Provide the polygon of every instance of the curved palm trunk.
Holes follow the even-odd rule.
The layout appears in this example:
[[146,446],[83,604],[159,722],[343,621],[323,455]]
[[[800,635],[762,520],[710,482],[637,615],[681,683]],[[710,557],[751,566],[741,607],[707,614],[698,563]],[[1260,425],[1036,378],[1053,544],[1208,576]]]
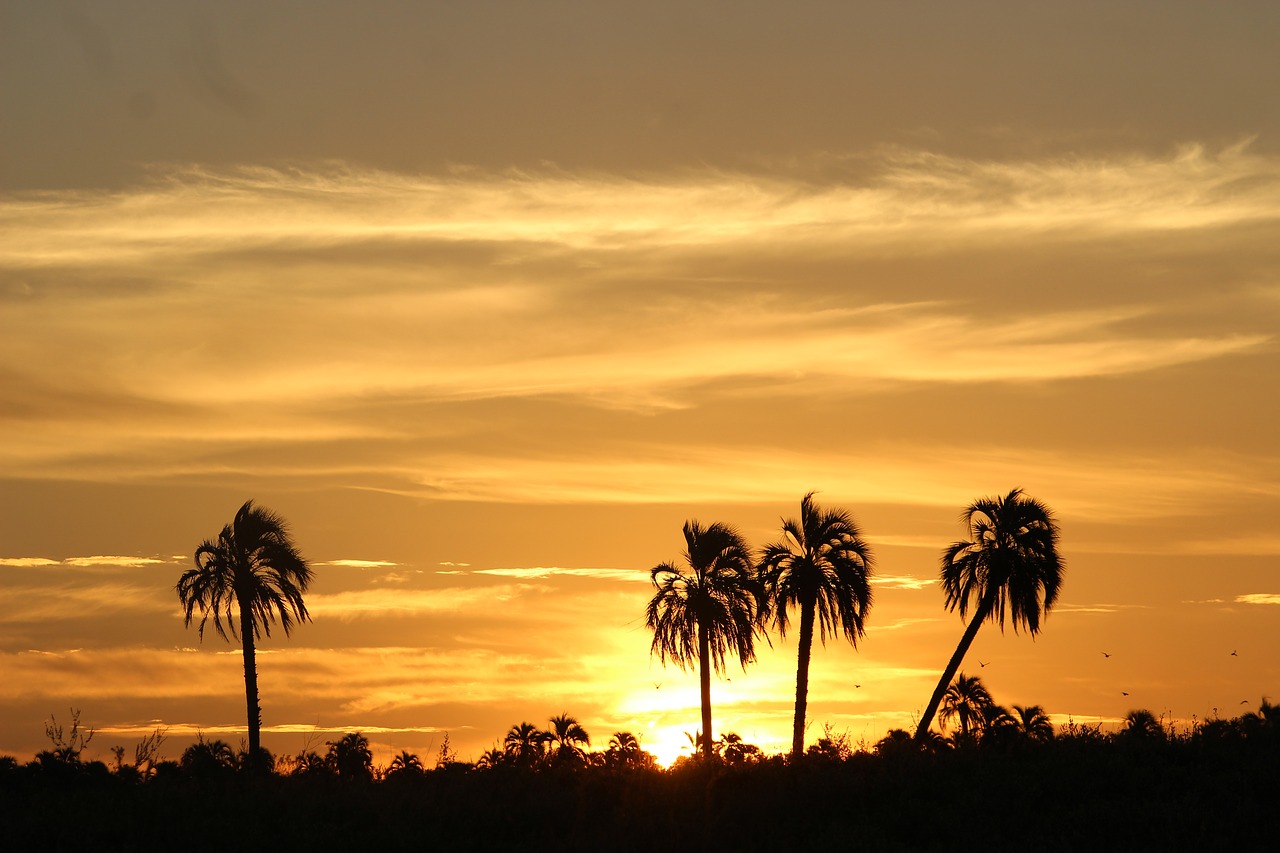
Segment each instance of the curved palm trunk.
[[[966,629],[957,648],[947,665],[917,728],[915,735],[916,741],[922,741],[928,732],[933,719],[948,688],[955,676],[982,623],[987,619],[996,599],[990,594],[978,607],[971,622]],[[962,727],[967,729],[962,718]]]
[[248,728],[248,748],[249,762],[252,769],[258,769],[260,742],[261,712],[258,692],[256,666],[256,651],[251,610],[241,603],[240,608],[240,630],[243,647],[243,652]]
[[807,706],[808,672],[811,658],[811,648],[815,617],[814,603],[809,603],[801,607],[801,620],[798,647],[798,661],[796,683],[796,699],[793,729],[792,758],[798,758],[803,754],[805,725]]
[[702,748],[704,757],[708,758],[712,756],[711,727],[712,723],[710,689],[710,655],[709,642],[703,627],[700,623],[697,628],[699,648],[701,708],[702,718]]

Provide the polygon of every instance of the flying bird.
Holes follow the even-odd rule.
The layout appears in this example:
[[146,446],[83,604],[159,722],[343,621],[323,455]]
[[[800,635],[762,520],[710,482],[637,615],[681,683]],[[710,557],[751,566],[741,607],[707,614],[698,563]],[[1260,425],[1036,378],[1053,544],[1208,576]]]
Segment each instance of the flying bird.
[[861,684],[855,684],[854,687],[856,688],[860,688],[861,686]]
[[1122,696],[1128,696],[1131,695],[1127,692],[1122,691]]
[[979,662],[981,668],[985,668],[989,663],[990,662],[983,662],[979,660],[978,662]]
[[1101,652],[1105,659],[1111,657],[1111,654],[1104,651]]
[[654,682],[654,688],[659,690],[662,685],[662,682]]
[[1238,651],[1234,650],[1230,653],[1231,655],[1232,656],[1238,656],[1237,652]]

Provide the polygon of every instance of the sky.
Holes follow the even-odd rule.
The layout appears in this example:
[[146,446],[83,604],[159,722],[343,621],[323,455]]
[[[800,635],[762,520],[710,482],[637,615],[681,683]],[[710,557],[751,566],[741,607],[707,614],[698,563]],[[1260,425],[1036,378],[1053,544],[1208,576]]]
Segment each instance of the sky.
[[[961,670],[981,676],[998,703],[1043,706],[1053,719],[1113,727],[1129,709],[1147,708],[1174,725],[1240,714],[1280,694],[1280,240],[1280,10],[1272,3],[980,3],[207,2],[4,2],[0,17],[0,752],[25,758],[48,745],[42,724],[79,708],[99,758],[161,726],[170,759],[197,736],[244,738],[244,683],[238,647],[185,626],[173,586],[199,546],[251,499],[283,516],[316,577],[306,600],[313,621],[263,640],[258,654],[265,747],[288,754],[361,730],[384,765],[401,748],[434,757],[446,735],[460,759],[475,759],[516,723],[572,713],[602,749],[614,731],[632,731],[666,762],[685,753],[699,719],[696,675],[657,661],[644,620],[652,566],[681,559],[685,520],[732,523],[756,549],[776,540],[805,493],[854,517],[876,558],[866,636],[813,650],[807,742],[829,730],[868,744],[917,720],[965,625],[943,606],[937,564],[970,501],[1020,488],[1055,510],[1066,569],[1060,600],[1036,637],[984,626]],[[714,728],[780,752],[790,741],[796,642],[770,634],[752,665],[712,682]]]

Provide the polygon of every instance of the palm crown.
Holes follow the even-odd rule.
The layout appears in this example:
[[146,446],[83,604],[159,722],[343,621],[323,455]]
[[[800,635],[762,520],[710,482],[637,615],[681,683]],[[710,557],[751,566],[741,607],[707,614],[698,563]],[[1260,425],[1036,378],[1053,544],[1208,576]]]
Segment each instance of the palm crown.
[[1034,636],[1039,630],[1041,618],[1056,602],[1061,584],[1062,566],[1057,552],[1058,530],[1048,506],[1013,489],[1004,499],[979,498],[966,511],[963,517],[971,538],[953,544],[943,553],[941,579],[947,609],[957,609],[965,618],[971,600],[981,603],[990,601],[987,617],[1004,626],[1006,611],[1016,632],[1021,625]]
[[201,638],[210,614],[217,633],[225,639],[238,636],[232,607],[240,609],[240,629],[251,624],[254,639],[270,634],[270,626],[277,617],[287,636],[295,623],[309,618],[302,595],[306,591],[312,576],[311,570],[292,542],[283,519],[269,510],[255,506],[250,500],[240,508],[231,524],[224,526],[216,540],[203,542],[195,552],[195,567],[186,571],[177,583],[177,593],[185,611],[185,624],[189,626],[197,608],[203,613],[198,627]]

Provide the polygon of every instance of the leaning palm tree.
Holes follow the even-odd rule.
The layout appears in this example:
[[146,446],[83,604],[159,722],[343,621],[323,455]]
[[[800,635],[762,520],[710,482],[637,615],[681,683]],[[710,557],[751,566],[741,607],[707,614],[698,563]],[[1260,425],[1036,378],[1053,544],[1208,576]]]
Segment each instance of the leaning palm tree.
[[971,538],[952,544],[942,555],[940,576],[948,610],[958,609],[964,619],[972,602],[977,604],[975,612],[941,677],[916,730],[916,740],[923,740],[941,701],[983,621],[996,621],[1003,631],[1006,611],[1016,632],[1023,626],[1033,637],[1039,632],[1041,619],[1055,604],[1061,585],[1064,565],[1057,552],[1059,530],[1049,507],[1015,489],[1003,498],[981,498],[968,507],[962,517]]
[[312,571],[292,541],[283,518],[248,501],[237,512],[231,524],[224,526],[216,540],[205,540],[194,553],[195,566],[182,574],[175,588],[185,614],[185,626],[189,626],[197,609],[201,612],[199,631],[201,640],[210,614],[217,634],[225,639],[238,638],[242,642],[248,723],[248,751],[255,768],[259,762],[261,717],[256,670],[256,643],[263,635],[270,636],[270,627],[277,617],[287,637],[295,622],[310,619],[302,597],[312,579]]
[[754,642],[762,590],[753,576],[751,554],[737,530],[719,522],[704,529],[696,520],[689,520],[682,529],[688,547],[684,555],[689,571],[684,571],[668,562],[651,569],[651,580],[657,590],[646,609],[646,624],[654,633],[651,649],[664,664],[669,657],[681,670],[699,662],[702,729],[699,739],[705,759],[712,757],[710,681],[712,669],[723,676],[726,656],[732,651],[744,669],[755,658]]
[[842,632],[854,648],[864,633],[866,615],[872,603],[870,580],[874,570],[870,547],[861,539],[859,528],[844,510],[820,511],[811,492],[802,499],[800,520],[783,520],[784,540],[766,547],[759,566],[767,603],[761,621],[772,619],[782,637],[787,634],[789,610],[798,607],[800,618],[792,758],[802,756],[807,705],[808,675],[815,624],[824,647],[828,636]]

